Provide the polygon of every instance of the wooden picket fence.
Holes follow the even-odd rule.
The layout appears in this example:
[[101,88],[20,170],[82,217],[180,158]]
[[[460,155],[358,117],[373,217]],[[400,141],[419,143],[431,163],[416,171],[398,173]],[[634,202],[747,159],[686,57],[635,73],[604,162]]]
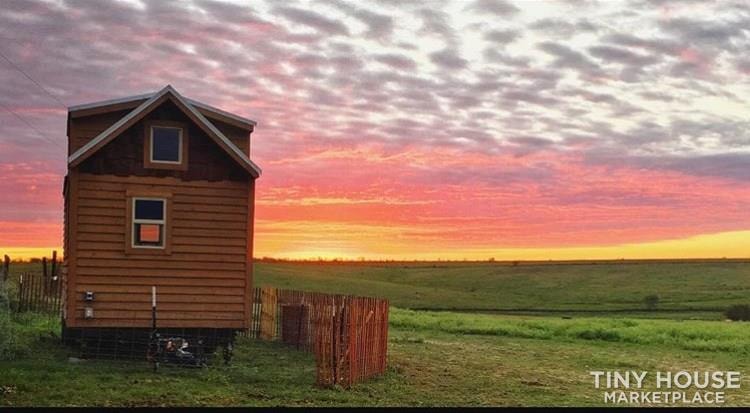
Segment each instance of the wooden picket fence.
[[55,315],[61,313],[62,299],[62,282],[58,276],[47,276],[43,273],[35,273],[28,272],[19,275],[18,284],[18,296],[16,312],[32,312],[45,313]]
[[317,370],[317,384],[328,387],[336,385],[346,387],[384,373],[386,369],[389,302],[383,299],[261,287],[254,290],[253,317],[249,336],[266,340],[277,340],[303,351],[311,352],[315,355]]
[[[57,252],[53,250],[51,259],[41,258],[41,272],[29,271],[19,274],[17,278],[17,303],[12,309],[16,312],[36,312],[57,315],[62,313],[62,280],[60,274],[62,267],[58,261]],[[3,258],[1,275],[4,282],[10,278],[10,258],[6,254]]]

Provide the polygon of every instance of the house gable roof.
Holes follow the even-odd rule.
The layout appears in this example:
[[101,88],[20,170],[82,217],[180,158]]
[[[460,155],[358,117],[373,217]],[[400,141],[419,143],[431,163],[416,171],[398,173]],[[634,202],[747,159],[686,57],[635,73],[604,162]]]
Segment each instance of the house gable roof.
[[[91,114],[101,113],[125,109],[130,109],[136,107],[159,92],[155,92],[95,102],[77,105],[68,107],[68,111],[72,117],[87,116]],[[194,100],[183,96],[183,98],[207,117],[230,122],[239,127],[251,130],[257,125],[256,121],[227,112],[223,110],[199,101]]]
[[[167,100],[171,100],[184,114],[198,126],[234,160],[256,179],[261,173],[261,169],[252,161],[194,106],[193,102],[183,97],[171,86],[167,86],[149,97],[125,116],[116,122],[69,156],[68,161],[69,167],[75,167],[95,153],[99,149],[118,136]],[[122,103],[123,100],[111,103]],[[225,111],[223,114],[228,115]]]

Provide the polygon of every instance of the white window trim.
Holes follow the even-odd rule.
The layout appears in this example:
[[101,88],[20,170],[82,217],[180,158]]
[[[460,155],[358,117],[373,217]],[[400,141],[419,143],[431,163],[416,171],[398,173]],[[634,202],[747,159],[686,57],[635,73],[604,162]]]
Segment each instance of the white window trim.
[[[131,224],[131,248],[157,249],[165,249],[166,245],[167,229],[167,199],[163,198],[145,197],[132,197],[132,208]],[[163,230],[161,236],[162,245],[158,246],[154,245],[139,245],[135,243],[136,236],[136,224],[161,224]],[[163,220],[135,219],[136,209],[136,200],[157,201],[161,201],[163,206]]]
[[[182,156],[184,139],[183,128],[174,126],[163,126],[158,124],[156,125],[151,125],[149,128],[150,140],[150,144],[149,159],[151,163],[155,163],[177,165],[181,165],[183,161]],[[154,160],[154,128],[175,129],[179,131],[178,148],[178,161]]]

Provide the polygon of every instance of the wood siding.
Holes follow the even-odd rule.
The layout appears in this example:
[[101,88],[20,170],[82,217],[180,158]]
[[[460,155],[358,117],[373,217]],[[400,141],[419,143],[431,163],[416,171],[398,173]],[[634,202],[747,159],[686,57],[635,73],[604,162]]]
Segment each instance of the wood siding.
[[[248,178],[246,171],[233,160],[198,127],[187,118],[173,103],[168,101],[161,105],[143,119],[125,131],[78,166],[80,172],[94,174],[109,174],[121,176],[171,177],[189,181],[196,180],[221,181],[229,180],[247,182]],[[145,124],[154,121],[180,122],[188,126],[187,158],[189,163],[187,170],[168,170],[149,168],[144,165]]]
[[[63,205],[64,209],[63,214],[63,260],[60,274],[61,278],[62,292],[68,291],[66,287],[68,279],[68,258],[71,252],[70,251],[69,223],[70,201],[71,197],[69,196],[70,190],[69,176],[64,177],[63,192],[64,200]],[[66,318],[66,298],[64,293],[61,297],[62,307],[62,315],[64,321]]]
[[222,133],[244,153],[250,157],[250,133],[248,130],[214,119],[209,119]]
[[[138,100],[70,112],[70,118],[69,129],[77,131],[75,146],[69,151],[69,155],[82,146],[99,133],[90,136],[93,130],[86,131],[82,128],[97,130],[100,132],[147,100],[146,98]],[[197,110],[210,120],[217,128],[239,148],[249,156],[250,152],[250,141],[249,136],[254,128],[244,123],[197,106]]]
[[98,135],[127,114],[131,110],[122,110],[78,118],[69,118],[68,157]]
[[[79,149],[110,126],[133,110],[134,107],[123,110],[118,110],[102,113],[94,112],[92,115],[71,117],[69,120],[69,144],[68,155],[70,155]],[[251,131],[220,120],[210,116],[207,118],[213,124],[244,153],[250,156],[250,135]],[[182,114],[171,116],[162,110],[162,116],[156,115],[148,118],[167,119],[187,118]],[[177,110],[174,107],[168,110]]]
[[[253,180],[233,181],[184,180],[169,176],[164,177],[79,173],[69,189],[76,191],[69,195],[70,214],[68,232],[68,242],[75,239],[75,263],[68,276],[69,300],[68,310],[73,316],[66,319],[67,326],[148,327],[151,319],[150,304],[151,285],[157,286],[158,318],[160,327],[195,327],[244,328],[248,326],[249,292],[251,284],[251,258],[247,251],[252,247],[252,203],[254,188]],[[171,223],[166,233],[171,245],[171,253],[160,255],[126,252],[127,229],[130,224],[126,211],[127,193],[143,193],[166,192],[171,194]],[[83,319],[83,310],[88,304],[94,308],[94,319]],[[93,290],[96,299],[91,303],[83,302],[83,293]]]
[[63,294],[63,313],[66,326],[73,326],[75,323],[75,303],[76,299],[75,288],[75,275],[77,259],[76,257],[77,249],[77,238],[78,216],[77,212],[79,196],[78,192],[79,184],[79,174],[77,170],[68,171],[67,179],[66,202],[67,207],[66,218],[67,216],[65,234],[66,243],[65,258],[65,278]]

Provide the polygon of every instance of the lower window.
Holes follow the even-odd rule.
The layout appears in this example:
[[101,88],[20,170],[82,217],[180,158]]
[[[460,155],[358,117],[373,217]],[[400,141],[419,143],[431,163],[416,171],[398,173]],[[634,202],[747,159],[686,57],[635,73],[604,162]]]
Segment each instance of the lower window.
[[132,247],[137,248],[164,248],[165,244],[166,220],[166,199],[154,198],[146,198],[134,197],[132,208],[133,213],[132,220]]

